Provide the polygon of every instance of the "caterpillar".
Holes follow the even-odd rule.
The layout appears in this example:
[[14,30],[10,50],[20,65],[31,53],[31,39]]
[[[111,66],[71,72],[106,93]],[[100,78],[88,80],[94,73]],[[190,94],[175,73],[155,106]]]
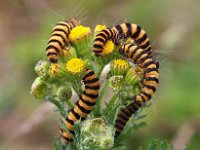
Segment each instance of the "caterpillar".
[[116,132],[115,130],[115,136],[118,136],[121,132],[125,126],[130,117],[142,106],[142,104],[151,99],[152,96],[155,92],[159,82],[159,71],[158,73],[159,64],[156,60],[155,62],[152,57],[148,55],[148,53],[144,50],[133,44],[125,44],[120,47],[120,53],[126,54],[125,55],[129,58],[131,58],[134,62],[136,64],[143,69],[144,73],[142,81],[143,88],[142,86],[140,93],[134,97],[134,101],[127,106],[123,109],[121,111],[118,115],[116,120],[115,123]]
[[118,35],[119,33],[120,38],[124,38],[125,39],[129,38],[129,37],[134,39],[135,43],[137,43],[140,48],[141,48],[148,52],[147,53],[151,54],[151,46],[150,41],[147,34],[146,33],[140,26],[136,24],[126,23],[122,23],[122,24],[114,26],[112,29],[116,31],[117,31]]
[[104,46],[108,40],[112,40],[117,46],[119,43],[119,35],[115,30],[108,28],[106,28],[104,29],[98,33],[95,37],[93,45],[93,51],[96,56],[101,56],[102,54],[102,53]]
[[[87,117],[87,116],[92,110],[96,102],[97,97],[98,97],[100,85],[99,82],[99,80],[93,71],[87,68],[82,79],[84,83],[85,87],[85,89],[81,95],[80,96],[79,100],[75,105],[69,112],[65,119],[65,123],[66,127],[70,132],[70,133],[74,135],[75,134],[74,131],[73,126],[76,121],[80,119],[83,120]],[[71,136],[68,132],[63,129],[61,129],[61,136],[64,143],[67,144],[73,140]]]
[[65,48],[65,47],[68,43],[68,36],[71,30],[75,27],[81,24],[82,23],[78,20],[74,18],[70,19],[72,20],[66,21],[62,21],[57,23],[53,29],[52,33],[47,45],[46,52],[48,58],[51,63],[57,63],[58,61],[58,56],[60,51]]

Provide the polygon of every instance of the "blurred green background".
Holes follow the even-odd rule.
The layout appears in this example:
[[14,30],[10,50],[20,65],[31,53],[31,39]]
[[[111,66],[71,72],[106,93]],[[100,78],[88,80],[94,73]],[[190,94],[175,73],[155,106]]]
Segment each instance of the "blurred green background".
[[127,143],[130,149],[146,149],[152,137],[167,139],[169,142],[174,143],[177,149],[184,145],[190,150],[195,150],[200,148],[200,78],[200,41],[200,0],[169,0],[165,1],[155,0],[96,0],[92,1],[86,0],[72,0],[74,1],[64,0],[57,1],[51,0],[2,0],[0,7],[0,41],[1,49],[0,62],[1,62],[0,73],[0,149],[31,150],[48,150],[53,149],[53,140],[59,137],[58,130],[59,115],[55,110],[52,104],[46,103],[42,101],[35,100],[29,93],[31,85],[36,75],[33,69],[36,63],[42,59],[46,59],[45,48],[49,36],[54,24],[61,20],[76,17],[82,20],[83,24],[94,29],[96,24],[104,24],[111,26],[121,23],[125,21],[139,24],[145,29],[150,37],[154,49],[155,55],[161,62],[160,68],[160,86],[153,99],[153,105],[144,111],[149,114],[146,119],[148,126],[135,132],[133,136]]

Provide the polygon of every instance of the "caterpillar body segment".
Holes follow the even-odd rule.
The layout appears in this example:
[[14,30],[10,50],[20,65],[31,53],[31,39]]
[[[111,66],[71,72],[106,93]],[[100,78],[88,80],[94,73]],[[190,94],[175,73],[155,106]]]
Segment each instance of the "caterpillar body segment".
[[149,38],[145,31],[138,25],[136,24],[126,23],[122,23],[122,24],[114,26],[112,29],[118,32],[118,33],[121,39],[122,38],[126,39],[130,38],[134,39],[135,43],[137,43],[139,47],[143,49],[148,52],[150,56],[151,52],[151,46]]
[[[85,86],[85,90],[83,92],[80,96],[79,100],[75,105],[69,112],[65,119],[65,123],[66,127],[70,132],[72,134],[74,134],[74,131],[73,126],[76,121],[80,119],[83,120],[87,117],[90,112],[92,111],[99,93],[100,83],[99,85],[99,80],[93,71],[89,69],[87,69],[83,77],[83,81]],[[61,128],[61,133],[62,139],[65,144],[67,144],[73,140],[70,134],[66,131],[62,129]]]
[[62,21],[57,23],[53,29],[53,30],[47,45],[46,52],[48,58],[51,63],[57,63],[58,61],[58,56],[61,50],[65,49],[65,47],[68,43],[68,37],[71,30],[75,27],[79,25],[80,25],[80,21],[74,18],[70,19],[72,20],[66,21]]
[[104,29],[98,33],[95,37],[93,45],[93,51],[96,56],[101,56],[105,45],[108,40],[112,40],[115,45],[119,45],[119,35],[115,30],[108,28],[106,28]]
[[146,51],[133,44],[124,44],[126,45],[122,45],[120,49],[120,53],[122,53],[126,55],[129,58],[133,60],[135,64],[136,64],[143,69],[144,75],[143,73],[142,86],[140,93],[134,97],[134,99],[132,103],[131,103],[123,109],[121,111],[117,117],[115,124],[116,132],[115,131],[115,136],[119,135],[125,126],[130,117],[146,102],[150,100],[155,92],[159,82],[159,73],[158,71],[159,63],[152,58]]

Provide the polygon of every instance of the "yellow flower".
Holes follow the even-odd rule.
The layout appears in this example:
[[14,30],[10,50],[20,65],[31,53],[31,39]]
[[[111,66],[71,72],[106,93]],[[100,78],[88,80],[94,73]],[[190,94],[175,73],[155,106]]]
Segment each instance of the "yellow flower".
[[69,35],[69,39],[71,42],[75,42],[83,40],[85,38],[89,37],[89,36],[91,32],[90,28],[89,27],[85,27],[81,25],[79,26],[78,26],[72,29]]
[[106,56],[112,53],[114,49],[114,43],[110,40],[108,41],[107,41],[104,47],[102,52],[102,56]]
[[129,63],[125,60],[121,59],[118,59],[114,60],[111,64],[111,72],[115,75],[125,75],[129,68]]
[[100,32],[102,30],[106,28],[106,26],[104,25],[96,25],[95,29],[94,30],[94,36]]
[[73,58],[67,62],[66,67],[67,71],[73,74],[78,74],[82,73],[85,68],[85,66],[84,61],[78,58]]

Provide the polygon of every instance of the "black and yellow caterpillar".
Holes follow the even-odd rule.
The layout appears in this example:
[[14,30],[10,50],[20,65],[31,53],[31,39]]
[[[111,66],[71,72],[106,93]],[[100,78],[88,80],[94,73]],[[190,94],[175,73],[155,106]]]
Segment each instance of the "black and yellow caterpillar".
[[106,28],[104,29],[98,33],[95,37],[93,45],[93,51],[96,56],[101,56],[103,51],[103,49],[105,45],[108,40],[112,40],[117,46],[119,43],[119,35],[115,30],[108,28]]
[[[85,89],[81,95],[79,101],[77,101],[76,105],[71,109],[65,119],[65,123],[66,127],[70,132],[72,134],[74,134],[74,131],[73,126],[76,121],[80,119],[83,120],[87,117],[90,112],[92,111],[99,93],[100,83],[99,85],[99,80],[93,71],[87,68],[82,79],[85,85]],[[63,129],[61,129],[61,136],[64,143],[67,144],[73,140],[71,136],[68,132]]]
[[65,48],[65,47],[68,43],[69,42],[68,39],[69,34],[72,29],[77,26],[80,25],[81,22],[78,20],[74,18],[70,19],[72,20],[66,21],[62,21],[57,23],[53,29],[51,36],[48,42],[47,48],[46,49],[46,53],[50,62],[53,63],[57,63],[58,61],[58,56],[60,51]]
[[136,64],[143,69],[144,75],[143,73],[142,85],[143,85],[139,94],[135,96],[133,102],[131,103],[123,109],[121,111],[118,115],[115,123],[116,133],[115,131],[115,136],[119,135],[125,126],[130,117],[142,106],[142,104],[151,99],[152,96],[155,92],[159,82],[159,77],[158,66],[159,68],[158,62],[154,61],[154,59],[150,56],[149,55],[146,50],[144,50],[137,46],[133,44],[125,44],[120,47],[120,53],[122,53],[126,55],[129,58],[133,60],[135,64]]
[[126,23],[122,23],[122,24],[114,26],[112,29],[118,32],[118,33],[120,37],[120,38],[124,38],[125,39],[130,38],[134,39],[135,43],[137,43],[140,48],[141,48],[148,52],[147,53],[151,54],[151,46],[150,41],[147,34],[146,33],[140,26],[136,24]]

